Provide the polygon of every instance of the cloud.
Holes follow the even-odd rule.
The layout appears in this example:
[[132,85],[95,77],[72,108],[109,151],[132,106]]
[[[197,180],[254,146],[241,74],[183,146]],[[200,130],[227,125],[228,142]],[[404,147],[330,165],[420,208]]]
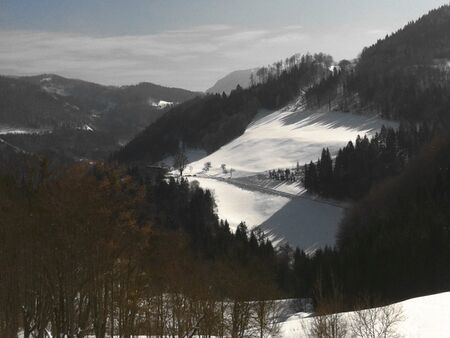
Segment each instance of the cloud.
[[99,37],[65,33],[22,31],[0,31],[0,73],[10,75],[24,75],[44,73],[55,73],[105,84],[121,85],[147,81],[169,86],[174,86],[197,90],[204,90],[212,85],[217,79],[234,70],[257,67],[285,58],[297,52],[322,51],[320,39],[307,34],[301,26],[289,26],[270,29],[249,29],[224,25],[210,25],[181,30],[164,31],[158,34],[123,36]]

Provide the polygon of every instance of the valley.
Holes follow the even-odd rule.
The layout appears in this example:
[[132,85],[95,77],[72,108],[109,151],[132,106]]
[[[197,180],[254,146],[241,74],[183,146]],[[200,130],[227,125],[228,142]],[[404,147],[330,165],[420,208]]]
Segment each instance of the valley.
[[[0,91],[0,338],[212,338],[449,338],[450,327],[450,149],[450,3],[432,9],[426,0],[413,3],[353,2],[351,7],[334,2],[250,1],[213,3],[135,1],[121,4],[111,1],[70,2],[51,0],[40,3],[24,0],[19,4],[6,0],[0,22]],[[215,84],[203,93],[195,90]]]
[[[337,150],[358,136],[371,136],[380,131],[382,126],[394,128],[399,127],[397,122],[383,119],[375,115],[362,115],[332,111],[325,107],[313,110],[305,107],[304,96],[300,96],[279,110],[262,112],[257,115],[242,135],[211,154],[188,164],[185,171],[191,181],[198,181],[200,186],[213,191],[217,206],[218,217],[228,220],[231,227],[235,227],[241,222],[245,222],[249,229],[261,228],[278,246],[285,242],[301,248],[308,252],[313,252],[318,248],[335,245],[335,236],[345,210],[352,202],[327,200],[307,192],[300,181],[301,177],[300,171],[296,182],[277,181],[269,178],[269,170],[288,168],[295,173],[298,162],[301,171],[304,164],[316,160],[323,148],[329,148],[332,155],[336,155]],[[166,160],[166,165],[171,165],[170,160]],[[191,151],[187,150],[188,158]]]

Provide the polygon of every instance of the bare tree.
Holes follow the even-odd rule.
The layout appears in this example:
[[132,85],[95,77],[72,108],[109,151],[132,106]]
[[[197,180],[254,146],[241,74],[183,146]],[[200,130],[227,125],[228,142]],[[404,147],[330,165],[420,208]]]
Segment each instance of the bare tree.
[[212,167],[211,162],[207,161],[209,162],[205,162],[204,165],[203,170],[205,173],[209,171],[211,168]]
[[276,336],[279,332],[278,318],[280,310],[279,305],[276,300],[272,300],[258,300],[253,303],[253,314],[252,323],[255,328],[255,336],[258,336],[260,338],[272,337]]
[[[319,338],[345,338],[348,332],[348,324],[345,316],[341,313],[343,301],[342,293],[335,286],[333,296],[326,298],[322,297],[317,307],[316,314],[312,319],[308,328],[309,334],[310,337]],[[322,281],[321,279],[317,288],[319,295],[322,295],[321,285]]]
[[348,325],[345,319],[341,313],[330,313],[332,314],[320,315],[313,317],[308,331],[310,337],[319,338],[343,338],[347,336],[348,330]]
[[232,338],[241,338],[245,336],[245,334],[249,327],[251,316],[251,302],[236,298],[229,303],[231,304],[230,311],[230,316],[229,333]]
[[255,80],[255,76],[253,72],[250,74],[250,85],[251,87],[255,86],[256,82]]
[[174,162],[173,165],[175,169],[179,171],[181,177],[183,175],[183,171],[184,171],[188,163],[188,160],[183,149],[179,149],[174,158]]
[[226,164],[222,164],[221,167],[223,173],[226,174],[228,173],[228,171],[226,167]]
[[351,317],[351,331],[355,337],[368,338],[391,338],[400,337],[396,330],[398,325],[403,319],[403,314],[401,306],[396,305],[382,307],[370,308],[355,311]]

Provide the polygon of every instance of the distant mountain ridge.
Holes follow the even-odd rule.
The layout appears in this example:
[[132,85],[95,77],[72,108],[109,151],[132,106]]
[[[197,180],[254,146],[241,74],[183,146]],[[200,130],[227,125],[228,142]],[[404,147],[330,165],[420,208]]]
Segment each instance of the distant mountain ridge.
[[251,83],[250,79],[251,73],[255,74],[258,69],[247,69],[241,70],[233,71],[217,81],[212,87],[206,90],[206,93],[213,94],[221,94],[224,92],[228,95],[232,90],[236,89],[237,85],[239,85],[244,89],[249,87]]
[[150,83],[142,83],[135,85],[118,87],[101,85],[77,79],[69,79],[53,74],[42,74],[42,75],[23,77],[0,77],[0,87],[2,94],[0,94],[0,124],[37,128],[45,126],[56,128],[63,126],[77,128],[81,128],[85,125],[89,125],[94,129],[100,129],[104,131],[113,131],[120,134],[131,136],[161,116],[163,106],[157,104],[161,101],[168,103],[180,103],[202,94],[178,88],[169,88]]
[[[69,79],[53,74],[43,74],[38,76],[16,77],[0,76],[0,129],[10,130],[19,129],[29,129],[47,131],[64,129],[64,132],[42,137],[38,135],[27,136],[23,135],[7,136],[11,142],[18,142],[26,149],[34,151],[47,151],[49,147],[62,146],[56,152],[64,150],[66,143],[70,147],[80,145],[80,137],[83,141],[83,150],[80,154],[93,153],[88,148],[95,149],[99,147],[105,150],[112,151],[121,143],[128,141],[138,133],[163,115],[170,107],[204,94],[177,88],[169,88],[150,83],[142,83],[135,85],[118,87],[101,85],[77,79]],[[74,136],[78,131],[95,132],[99,137],[90,135],[84,139],[82,135]],[[63,140],[65,136],[70,137],[73,141]]]

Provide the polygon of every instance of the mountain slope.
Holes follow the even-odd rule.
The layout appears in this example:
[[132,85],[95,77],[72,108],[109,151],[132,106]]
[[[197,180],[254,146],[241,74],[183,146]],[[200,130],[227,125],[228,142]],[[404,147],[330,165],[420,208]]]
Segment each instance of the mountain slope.
[[370,47],[363,50],[354,72],[348,79],[347,87],[352,93],[357,93],[362,105],[370,105],[385,115],[400,119],[413,120],[440,120],[449,118],[450,106],[450,45],[450,5],[445,5],[428,13],[416,21],[411,22],[402,29],[394,33]]
[[197,173],[202,171],[205,162],[210,162],[212,167],[209,172],[222,173],[221,165],[225,163],[227,167],[237,170],[235,174],[247,176],[272,169],[294,167],[298,161],[302,165],[316,160],[323,148],[328,147],[333,154],[351,140],[354,140],[357,136],[372,135],[381,129],[382,125],[395,127],[399,124],[395,122],[384,120],[376,116],[364,116],[322,109],[318,110],[306,110],[301,107],[297,108],[289,105],[287,107],[261,115],[252,122],[241,136],[228,143],[215,152],[200,160],[191,164],[193,168],[192,173]]
[[243,133],[248,125],[261,109],[278,109],[299,95],[301,90],[318,81],[329,73],[328,67],[323,60],[327,59],[322,53],[314,56],[309,55],[303,56],[298,62],[287,67],[281,73],[280,69],[265,74],[264,82],[247,89],[238,88],[229,95],[208,95],[204,98],[190,101],[173,109],[156,123],[152,125],[139,135],[113,157],[122,162],[158,162],[168,155],[176,153],[181,145],[193,148],[201,148],[209,152],[214,151]]
[[343,60],[332,76],[325,79],[308,90],[308,105],[313,106],[319,106],[338,99],[341,110],[348,111],[374,112],[381,113],[384,117],[415,122],[434,120],[442,123],[450,118],[450,48],[450,5],[445,5],[437,9],[431,11],[417,20],[409,23],[402,29],[377,41],[374,45],[364,48],[359,58],[353,63]]
[[438,291],[448,290],[450,279],[450,234],[448,220],[450,216],[450,143],[447,129],[443,135],[438,135],[431,143],[424,147],[419,155],[412,159],[402,174],[387,180],[372,189],[370,193],[350,210],[343,221],[338,236],[338,245],[343,261],[352,265],[343,275],[346,287],[342,292],[356,293],[364,291],[393,298],[398,298]]
[[[259,227],[278,244],[287,242],[310,252],[325,245],[334,246],[338,226],[343,217],[347,203],[321,199],[305,191],[301,182],[278,181],[270,178],[267,171],[280,168],[284,170],[289,167],[294,173],[297,162],[301,165],[317,159],[323,147],[328,147],[334,156],[338,149],[357,137],[365,135],[371,136],[380,130],[383,125],[397,127],[397,122],[384,120],[376,116],[364,116],[333,111],[304,109],[303,94],[297,101],[278,110],[259,114],[250,124],[242,135],[223,146],[215,152],[189,164],[185,172],[199,182],[201,186],[214,192],[219,218],[227,219],[233,229],[243,220],[250,229]],[[209,163],[208,170],[205,170],[205,163]]]
[[[30,135],[6,135],[10,142],[15,142],[29,151],[35,151],[49,155],[49,150],[53,149],[58,153],[78,154],[75,158],[90,158],[94,153],[103,158],[116,149],[119,143],[124,143],[135,136],[140,131],[163,115],[169,107],[193,98],[201,94],[177,88],[168,88],[150,83],[141,83],[137,85],[120,87],[106,86],[75,79],[69,79],[53,74],[45,74],[36,76],[18,78],[0,77],[0,134],[6,134],[15,131],[22,133],[29,132]],[[78,149],[74,153],[69,148]],[[62,133],[56,130],[63,128]],[[45,137],[41,134],[46,133]]]
[[236,89],[237,85],[243,88],[248,88],[251,84],[250,77],[252,73],[255,74],[257,69],[247,69],[241,70],[233,71],[217,81],[212,87],[206,90],[206,93],[211,94],[221,94],[224,92],[228,95],[232,90]]
[[175,104],[191,99],[200,94],[177,88],[169,88],[150,83],[142,83],[135,85],[118,87],[106,86],[75,79],[67,79],[50,73],[31,77],[24,77],[20,79],[40,87],[42,91],[62,101],[69,101],[83,111],[88,112],[90,117],[89,121],[85,121],[104,131],[111,131],[123,137],[130,138],[161,116],[163,107],[158,103],[162,101]]
[[82,110],[77,106],[72,104],[58,95],[49,93],[41,89],[39,85],[33,84],[18,78],[0,77],[0,124],[16,126],[32,127],[36,128],[43,127],[56,127],[65,124],[76,125],[80,125],[90,117],[87,112]]

